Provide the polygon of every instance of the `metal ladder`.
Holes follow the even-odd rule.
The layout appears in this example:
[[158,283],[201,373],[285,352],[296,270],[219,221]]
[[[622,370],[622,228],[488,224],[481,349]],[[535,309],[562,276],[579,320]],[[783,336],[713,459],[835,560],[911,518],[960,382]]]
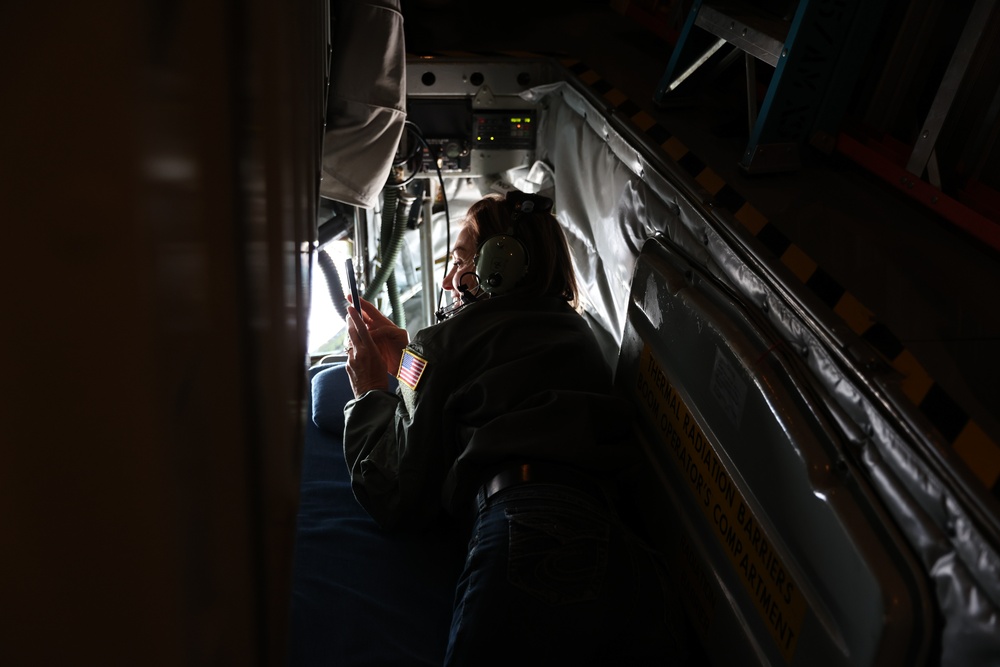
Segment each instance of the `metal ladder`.
[[[884,0],[801,0],[790,7],[789,16],[780,16],[743,0],[694,0],[668,64],[654,95],[654,102],[661,105],[686,80],[727,44],[734,47],[721,64],[726,65],[743,53],[746,67],[749,139],[739,165],[749,173],[789,171],[800,167],[800,146],[805,141],[822,142],[836,135],[836,127],[846,108],[850,93],[884,6]],[[769,86],[758,108],[755,58],[775,68]],[[707,50],[692,55],[696,47],[691,44],[695,27],[716,38]]]

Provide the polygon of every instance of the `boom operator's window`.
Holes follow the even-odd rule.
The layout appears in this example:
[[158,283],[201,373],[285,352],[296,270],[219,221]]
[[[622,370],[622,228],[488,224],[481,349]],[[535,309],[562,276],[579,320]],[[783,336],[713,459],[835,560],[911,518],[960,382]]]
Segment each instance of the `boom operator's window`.
[[[441,285],[447,266],[450,250],[469,206],[482,196],[476,180],[460,177],[444,178],[444,193],[438,183],[426,187],[425,192],[431,192],[431,223],[428,229],[423,219],[427,207],[420,207],[420,214],[411,228],[407,227],[395,264],[396,287],[405,315],[405,326],[411,337],[430,324],[424,305],[424,298],[431,299],[430,311],[436,310],[450,300],[450,296],[441,294]],[[308,334],[308,351],[312,357],[343,353],[346,334],[346,322],[332,302],[331,294],[337,286],[329,286],[329,281],[319,265],[319,252],[327,252],[339,275],[342,291],[348,293],[345,260],[353,255],[352,231],[347,231],[335,240],[327,242],[314,254]],[[429,297],[423,293],[422,233],[430,233],[432,242],[433,274],[430,280],[433,289]],[[368,244],[372,255],[377,255],[380,241],[382,210],[376,208],[365,213]],[[370,299],[385,315],[393,317],[386,284],[382,284]],[[378,271],[379,262],[373,259],[362,273],[360,285],[363,296],[369,287],[363,277],[374,278]]]
[[350,255],[350,244],[346,241],[332,241],[327,243],[314,254],[313,261],[310,309],[308,323],[308,352],[314,356],[343,352],[346,332],[345,321],[333,304],[331,295],[332,287],[328,286],[326,278],[319,265],[319,252],[327,252],[340,275],[343,287],[348,284],[345,266],[345,261]]

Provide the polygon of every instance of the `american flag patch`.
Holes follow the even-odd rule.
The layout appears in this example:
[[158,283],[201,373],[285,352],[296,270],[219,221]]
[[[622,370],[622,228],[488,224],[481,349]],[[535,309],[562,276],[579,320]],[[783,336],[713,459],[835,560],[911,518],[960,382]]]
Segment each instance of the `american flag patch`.
[[427,365],[427,361],[411,352],[409,349],[404,349],[397,376],[399,380],[411,388],[415,390]]

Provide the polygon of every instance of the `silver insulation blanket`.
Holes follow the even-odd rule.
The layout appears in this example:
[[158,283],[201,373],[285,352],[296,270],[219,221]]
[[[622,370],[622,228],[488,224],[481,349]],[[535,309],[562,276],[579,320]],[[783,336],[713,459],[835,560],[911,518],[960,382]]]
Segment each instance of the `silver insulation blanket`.
[[605,334],[609,362],[614,366],[623,331],[633,267],[645,239],[660,233],[763,312],[813,375],[831,409],[849,420],[844,438],[857,446],[857,452],[844,453],[858,459],[888,511],[892,514],[925,569],[941,620],[939,654],[942,665],[1000,664],[1000,566],[994,534],[988,540],[955,495],[914,447],[915,437],[924,448],[939,446],[932,434],[920,433],[900,413],[907,407],[891,400],[858,369],[847,368],[830,346],[829,333],[803,315],[809,309],[790,305],[788,298],[802,285],[782,285],[779,293],[771,276],[761,276],[746,259],[753,251],[734,247],[733,234],[719,234],[719,226],[728,224],[692,200],[697,198],[647,162],[605,115],[569,84],[562,83],[530,90],[525,95],[544,108],[538,140],[538,158],[551,174],[556,213],[567,231],[588,313]]

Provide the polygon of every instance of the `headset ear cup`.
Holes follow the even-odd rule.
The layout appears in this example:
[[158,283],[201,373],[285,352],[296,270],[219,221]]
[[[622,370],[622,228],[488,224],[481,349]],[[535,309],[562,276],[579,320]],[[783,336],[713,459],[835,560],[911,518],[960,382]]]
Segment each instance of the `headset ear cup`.
[[511,235],[499,235],[488,238],[480,247],[476,260],[476,270],[480,285],[484,291],[492,295],[501,295],[510,292],[527,273],[529,261],[527,250],[517,238]]

